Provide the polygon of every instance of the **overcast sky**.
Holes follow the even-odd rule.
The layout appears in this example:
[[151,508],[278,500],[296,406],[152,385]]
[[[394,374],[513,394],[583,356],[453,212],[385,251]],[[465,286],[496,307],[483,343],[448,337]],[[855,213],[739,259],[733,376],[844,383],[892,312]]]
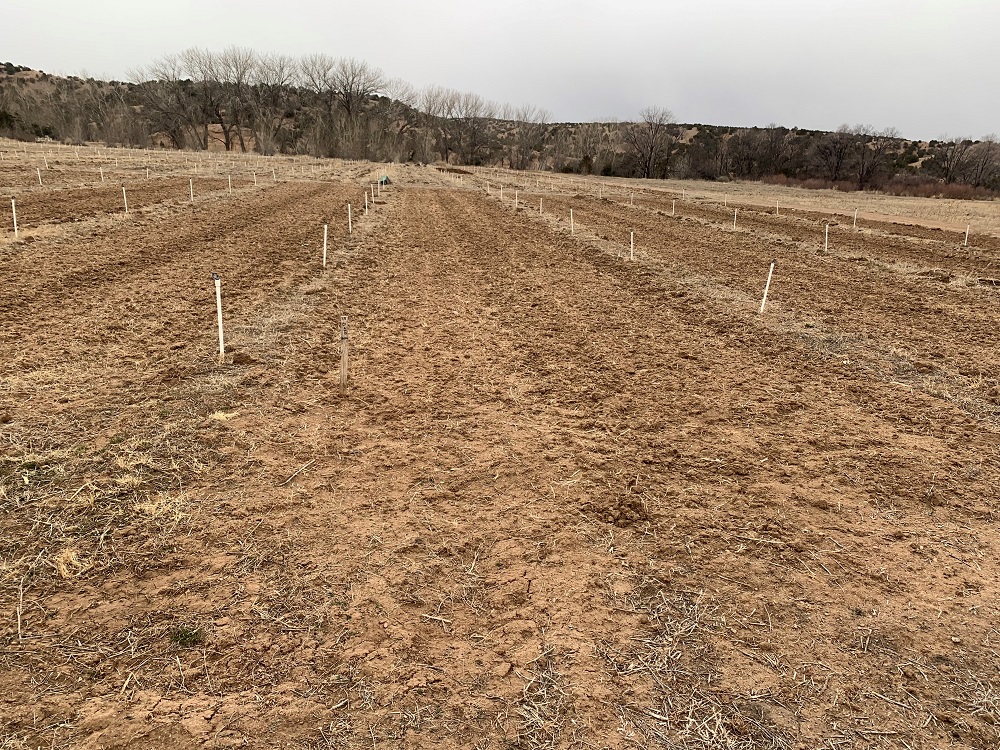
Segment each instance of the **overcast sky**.
[[471,0],[259,1],[172,0],[154,3],[119,0],[0,0],[0,59],[54,73],[125,79],[129,70],[194,45],[218,51],[231,44],[296,55],[313,52],[361,58],[418,86],[434,84],[475,92],[499,102],[530,103],[549,110],[553,120],[634,119],[645,105],[666,106],[680,122],[746,126],[776,124],[830,130],[844,123],[898,128],[905,137],[923,139],[1000,132],[1000,0],[669,0],[500,0],[487,3]]

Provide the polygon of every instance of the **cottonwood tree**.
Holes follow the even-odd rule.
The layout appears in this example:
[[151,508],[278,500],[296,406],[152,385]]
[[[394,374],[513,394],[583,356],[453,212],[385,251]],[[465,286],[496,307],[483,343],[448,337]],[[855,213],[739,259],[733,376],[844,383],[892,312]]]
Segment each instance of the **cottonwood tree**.
[[985,187],[993,185],[997,180],[1000,173],[1000,148],[995,134],[990,134],[979,140],[970,150],[968,165],[966,169],[966,181],[976,187]]
[[629,124],[624,131],[624,140],[636,161],[641,178],[651,178],[657,168],[669,155],[669,151],[674,141],[672,126],[675,118],[670,110],[662,107],[648,107],[640,112],[641,122]]
[[847,124],[842,124],[835,132],[824,134],[815,145],[813,151],[813,158],[825,178],[831,182],[838,182],[844,172],[854,142],[854,138]]
[[522,105],[511,112],[510,120],[512,120],[514,129],[510,135],[510,168],[518,170],[530,169],[535,154],[542,152],[550,115],[548,111],[531,105]]
[[250,85],[247,90],[247,102],[248,124],[252,134],[256,150],[261,154],[272,155],[277,151],[281,140],[281,134],[286,128],[286,113],[291,107],[291,100],[298,67],[295,59],[286,55],[275,54],[257,57],[249,75]]
[[942,139],[943,143],[935,152],[932,161],[933,165],[947,184],[951,184],[960,179],[966,167],[974,142],[968,137],[959,137],[951,140],[945,135]]
[[871,186],[881,171],[885,168],[888,156],[899,141],[899,132],[894,128],[887,128],[876,132],[872,126],[864,124],[859,124],[852,130],[855,140],[854,144],[857,184],[858,190],[864,190]]

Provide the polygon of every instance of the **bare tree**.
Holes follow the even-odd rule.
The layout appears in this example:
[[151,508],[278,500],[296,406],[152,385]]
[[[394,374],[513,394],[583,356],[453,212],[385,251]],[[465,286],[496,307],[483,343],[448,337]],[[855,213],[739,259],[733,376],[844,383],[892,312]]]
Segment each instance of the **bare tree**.
[[837,182],[841,177],[844,170],[853,144],[854,138],[848,125],[843,123],[835,132],[824,134],[814,147],[813,156],[825,178],[832,182]]
[[1000,172],[1000,148],[995,134],[990,134],[979,140],[970,150],[968,165],[966,169],[966,181],[976,187],[988,187],[996,181]]
[[512,118],[514,130],[510,138],[512,146],[510,162],[511,168],[520,170],[529,168],[536,153],[541,153],[547,129],[547,124],[550,116],[548,111],[529,105],[523,105],[513,111]]
[[640,112],[641,122],[631,124],[624,131],[624,141],[636,159],[641,177],[646,178],[652,177],[657,166],[669,156],[669,149],[675,139],[670,128],[674,122],[674,116],[670,110],[660,107],[648,107]]
[[286,113],[290,106],[290,100],[297,69],[296,61],[290,56],[276,54],[257,57],[249,76],[250,85],[247,94],[248,124],[252,133],[256,150],[260,153],[269,155],[275,153],[279,147],[280,135],[286,124]]
[[960,178],[965,170],[974,142],[970,138],[960,137],[953,139],[943,136],[943,143],[935,152],[933,158],[933,164],[937,169],[946,183],[951,184]]
[[899,140],[899,132],[893,128],[887,128],[877,132],[869,125],[856,125],[852,132],[855,137],[855,146],[857,186],[859,190],[863,190],[871,186],[880,172],[885,168],[888,155]]

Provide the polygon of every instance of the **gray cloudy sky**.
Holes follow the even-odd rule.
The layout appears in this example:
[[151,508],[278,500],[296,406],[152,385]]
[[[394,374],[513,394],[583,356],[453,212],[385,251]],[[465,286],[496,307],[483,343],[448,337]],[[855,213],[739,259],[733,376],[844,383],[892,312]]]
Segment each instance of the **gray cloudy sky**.
[[1000,131],[1000,0],[668,0],[502,0],[486,3],[469,0],[261,1],[170,0],[166,2],[51,0],[0,0],[0,60],[60,73],[125,79],[128,71],[159,56],[194,46],[219,50],[231,44],[290,54],[317,52],[362,58],[418,86],[433,84],[473,91],[496,101],[534,104],[549,110],[554,120],[631,119],[646,105],[668,106],[680,121],[732,125],[780,125],[832,130],[844,122],[898,127],[905,137],[928,139],[948,134],[977,136]]

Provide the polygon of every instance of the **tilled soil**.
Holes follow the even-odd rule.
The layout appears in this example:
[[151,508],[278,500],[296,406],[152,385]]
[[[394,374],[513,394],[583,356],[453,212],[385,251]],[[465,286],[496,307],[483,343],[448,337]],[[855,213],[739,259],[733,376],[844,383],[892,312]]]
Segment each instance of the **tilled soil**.
[[[519,210],[425,170],[396,168],[391,187],[349,236],[337,220],[345,203],[361,204],[362,183],[291,183],[185,206],[155,205],[131,222],[73,226],[74,238],[47,236],[3,248],[0,275],[16,293],[0,301],[0,351],[11,366],[0,378],[0,607],[0,737],[11,747],[691,747],[987,747],[997,742],[997,539],[992,525],[1000,470],[989,289],[923,280],[888,266],[799,250],[781,256],[767,316],[754,315],[776,227],[733,234],[696,217],[683,221],[598,200],[545,197],[546,214]],[[222,274],[229,354],[216,365],[212,270]],[[339,393],[340,317],[348,316],[351,383]],[[322,223],[331,221],[330,266],[319,267]],[[637,233],[638,259],[628,260],[629,230]],[[576,234],[560,216],[579,210]],[[900,372],[885,370],[894,350]]]

